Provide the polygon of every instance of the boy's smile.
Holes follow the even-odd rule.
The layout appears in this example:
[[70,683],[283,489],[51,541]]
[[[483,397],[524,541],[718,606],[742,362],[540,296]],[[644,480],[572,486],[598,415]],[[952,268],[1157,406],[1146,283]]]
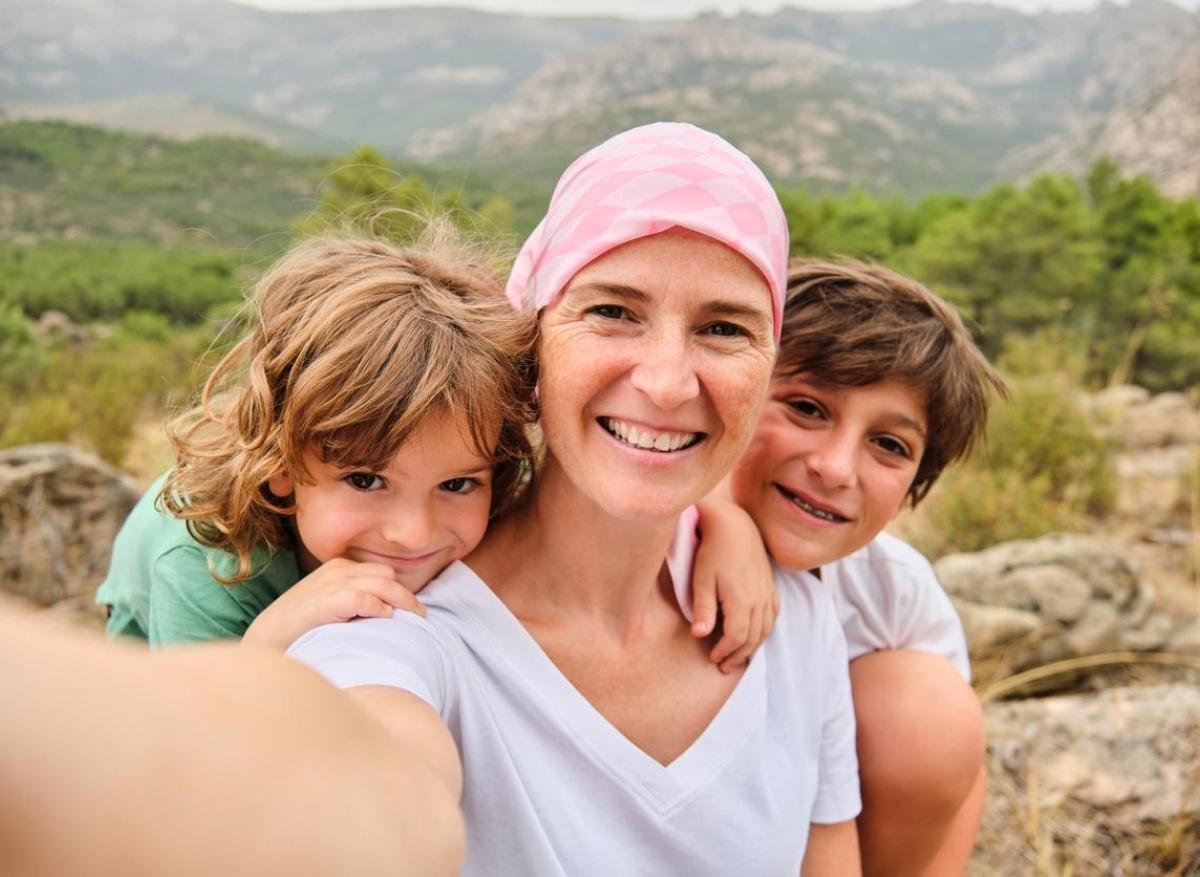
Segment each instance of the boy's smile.
[[753,441],[729,479],[734,499],[753,516],[774,560],[788,568],[811,569],[853,553],[873,539],[900,510],[918,469],[925,444],[926,415],[922,395],[908,384],[892,378],[861,387],[830,386],[800,377],[776,376]]

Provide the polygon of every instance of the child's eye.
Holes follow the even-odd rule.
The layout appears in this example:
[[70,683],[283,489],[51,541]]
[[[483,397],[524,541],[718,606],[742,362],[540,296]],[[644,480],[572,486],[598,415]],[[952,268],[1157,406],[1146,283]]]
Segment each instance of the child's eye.
[[815,418],[823,418],[825,413],[821,406],[812,399],[805,397],[801,397],[791,400],[787,403],[792,410],[797,414],[804,417]]
[[888,454],[906,459],[912,458],[912,453],[906,444],[891,436],[884,435],[877,437],[873,440],[875,444]]
[[353,472],[343,476],[343,481],[358,491],[370,492],[384,488],[385,483],[382,477],[374,473],[368,472]]
[[628,317],[628,312],[624,307],[612,304],[599,304],[588,309],[588,313],[597,315],[606,319],[621,320]]
[[469,494],[481,485],[481,482],[477,479],[469,477],[458,477],[440,483],[439,489],[452,493],[463,495]]

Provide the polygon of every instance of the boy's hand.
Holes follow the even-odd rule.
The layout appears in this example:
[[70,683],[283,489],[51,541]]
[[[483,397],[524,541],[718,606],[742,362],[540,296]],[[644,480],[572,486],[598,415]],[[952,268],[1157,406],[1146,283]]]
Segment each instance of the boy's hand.
[[358,617],[390,617],[396,608],[424,616],[425,611],[415,595],[397,581],[395,571],[387,564],[358,562],[342,558],[335,558],[325,563],[299,581],[261,612],[243,635],[242,643],[282,652],[304,633],[323,624],[349,620]]
[[725,674],[747,662],[754,651],[771,631],[779,611],[779,602],[769,558],[753,519],[731,500],[709,496],[699,504],[701,540],[694,562],[692,581],[693,634],[698,637],[710,636],[716,625],[718,605],[722,616],[722,635],[710,653],[710,658]]

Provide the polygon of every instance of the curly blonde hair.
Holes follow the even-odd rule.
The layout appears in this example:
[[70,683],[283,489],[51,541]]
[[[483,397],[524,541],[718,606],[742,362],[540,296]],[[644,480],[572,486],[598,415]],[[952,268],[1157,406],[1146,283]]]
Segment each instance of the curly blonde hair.
[[291,544],[284,517],[295,512],[289,498],[271,496],[266,482],[284,471],[301,480],[312,478],[302,459],[309,448],[324,462],[382,470],[421,423],[431,416],[453,411],[469,423],[472,443],[480,455],[496,461],[492,505],[493,516],[516,502],[527,481],[533,453],[525,429],[532,419],[534,322],[515,313],[503,297],[500,279],[487,258],[458,239],[446,222],[433,222],[418,245],[406,248],[378,240],[323,236],[303,242],[284,255],[259,281],[248,300],[249,330],[212,370],[197,405],[167,426],[178,461],[157,499],[163,508],[187,522],[189,533],[200,543],[237,556],[236,574],[219,580],[230,585],[251,576],[253,549]]

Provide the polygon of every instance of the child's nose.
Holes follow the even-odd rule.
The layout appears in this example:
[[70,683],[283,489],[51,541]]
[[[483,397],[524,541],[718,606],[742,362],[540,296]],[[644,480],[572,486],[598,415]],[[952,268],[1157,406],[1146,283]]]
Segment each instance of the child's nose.
[[382,530],[385,539],[408,553],[419,553],[427,548],[431,542],[435,531],[435,523],[432,509],[425,503],[408,503],[394,510],[387,519]]

